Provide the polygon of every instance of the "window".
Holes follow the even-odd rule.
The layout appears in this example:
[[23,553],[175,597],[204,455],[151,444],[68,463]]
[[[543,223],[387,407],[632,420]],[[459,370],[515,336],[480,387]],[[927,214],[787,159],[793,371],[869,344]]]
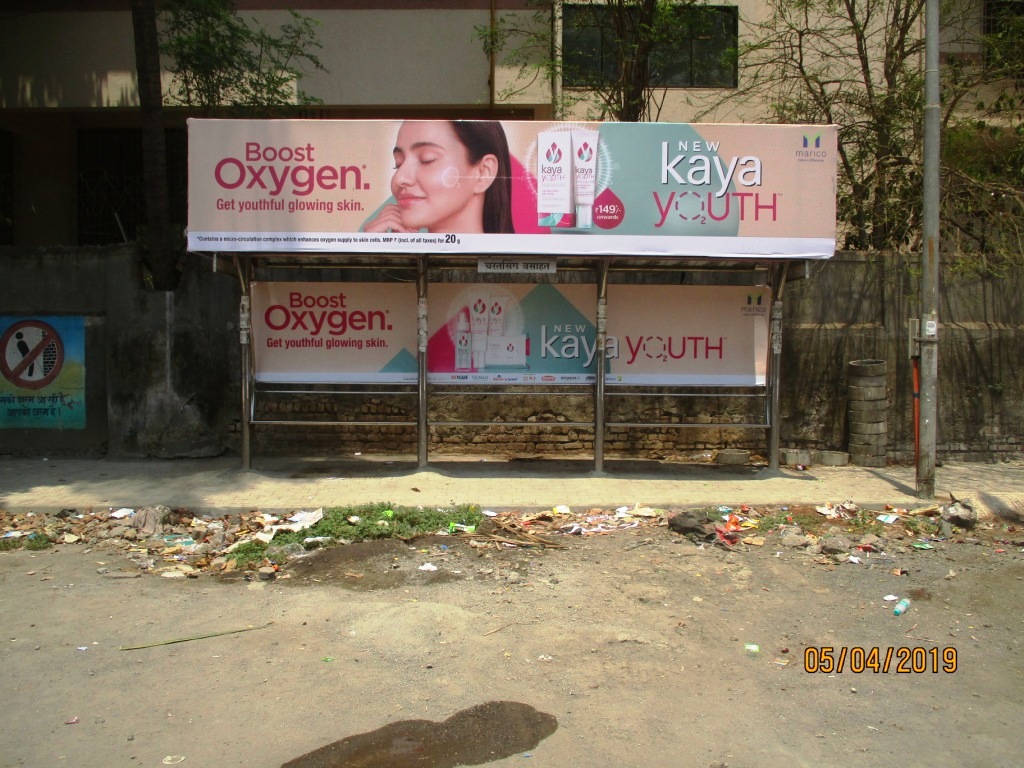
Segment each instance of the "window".
[[0,245],[13,245],[13,134],[9,131],[0,131]]
[[[145,205],[142,162],[142,133],[135,129],[81,129],[78,134],[78,240],[80,245],[104,245],[137,240],[145,223]],[[187,147],[185,131],[171,129],[166,132],[167,168],[172,222],[183,228],[186,219],[187,185],[186,179]]]
[[1021,24],[1021,19],[1024,14],[1024,0],[985,0],[984,4],[983,33],[987,36],[1005,34],[1015,26]]
[[[653,50],[648,60],[651,84],[658,87],[695,88],[711,87],[732,88],[737,86],[738,9],[734,6],[712,6],[683,4],[672,8],[662,20],[655,22]],[[562,10],[563,86],[591,89],[616,80],[620,55],[627,55],[640,24],[636,14],[617,15],[613,7],[596,4],[566,4]]]

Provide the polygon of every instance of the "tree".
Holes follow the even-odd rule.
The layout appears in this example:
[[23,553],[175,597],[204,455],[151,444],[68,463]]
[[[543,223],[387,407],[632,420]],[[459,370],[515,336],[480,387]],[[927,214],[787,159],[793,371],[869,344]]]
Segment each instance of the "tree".
[[177,262],[179,254],[172,241],[173,234],[170,217],[165,138],[162,104],[161,72],[157,30],[155,0],[132,0],[131,6],[134,36],[143,139],[143,182],[146,212],[145,247],[145,262],[150,274],[153,288],[164,291],[174,290],[178,284],[179,272]]
[[942,208],[945,223],[943,237],[946,247],[958,250],[957,266],[966,272],[998,273],[1024,265],[1024,106],[1021,91],[1024,81],[1024,9],[1017,0],[991,0],[983,5],[982,34],[976,38],[972,57],[949,56],[945,72],[946,89],[959,97],[944,133]]
[[[161,51],[169,58],[174,83],[168,100],[170,104],[200,108],[205,112],[229,108],[250,115],[267,114],[283,106],[318,103],[296,86],[306,68],[325,70],[313,51],[321,46],[315,35],[316,20],[291,12],[291,22],[284,24],[276,34],[254,23],[250,25],[237,15],[232,0],[169,0],[158,10],[157,0],[131,0],[140,106],[143,130],[143,181],[146,211],[145,262],[153,289],[174,291],[178,283],[183,240],[171,223],[161,73]],[[158,19],[163,29],[158,33]]]
[[[839,170],[838,215],[846,247],[867,250],[919,249],[922,214],[923,28],[924,0],[770,0],[763,22],[748,22],[740,52],[740,86],[697,117],[705,120],[738,103],[761,109],[756,119],[787,123],[832,123],[839,127]],[[955,14],[947,8],[943,22],[943,48],[968,52],[960,62],[952,55],[943,73],[944,176],[942,241],[1000,250],[1005,258],[1020,250],[1018,236],[1022,197],[1016,179],[989,167],[987,176],[964,150],[980,135],[1019,135],[1020,119],[1014,113],[1016,83],[1008,59],[1001,62],[986,50],[997,38],[977,32],[981,1],[965,0]],[[987,93],[993,96],[987,103],[988,122],[970,106],[971,99]],[[1011,221],[978,221],[981,211],[1012,213]],[[1020,52],[1020,35],[1011,45],[1002,39],[1000,50]],[[964,140],[948,142],[952,135]]]
[[727,70],[730,80],[734,75],[735,48],[719,46],[693,66],[690,47],[693,41],[719,24],[719,9],[708,8],[693,0],[580,0],[571,3],[560,0],[528,0],[529,14],[506,14],[498,18],[493,26],[476,29],[488,55],[501,56],[502,64],[517,72],[517,78],[499,96],[508,101],[540,79],[550,84],[554,116],[562,119],[581,105],[588,120],[644,121],[657,120],[668,87],[698,76]]
[[203,108],[208,111],[226,108],[250,114],[266,114],[286,105],[320,103],[297,87],[301,76],[308,69],[324,71],[324,67],[313,51],[322,47],[316,37],[316,20],[290,10],[291,20],[274,33],[253,22],[247,22],[238,15],[231,0],[168,0],[165,5],[160,50],[171,59],[169,69],[173,76],[170,99],[173,104]]

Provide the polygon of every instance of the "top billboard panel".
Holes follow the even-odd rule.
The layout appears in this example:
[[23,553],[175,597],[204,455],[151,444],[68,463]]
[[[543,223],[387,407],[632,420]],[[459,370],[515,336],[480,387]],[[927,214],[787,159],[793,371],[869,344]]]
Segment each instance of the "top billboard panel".
[[189,120],[189,204],[188,249],[194,251],[329,253],[523,254],[599,256],[828,259],[835,250],[836,126],[633,123],[554,123],[506,121],[445,121]]

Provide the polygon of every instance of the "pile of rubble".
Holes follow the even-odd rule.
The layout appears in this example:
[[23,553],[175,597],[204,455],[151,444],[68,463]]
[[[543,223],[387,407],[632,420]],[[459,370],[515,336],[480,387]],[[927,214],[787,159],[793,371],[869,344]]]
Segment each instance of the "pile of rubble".
[[122,552],[144,572],[153,572],[168,576],[195,576],[206,570],[231,571],[237,562],[228,556],[232,549],[247,541],[269,541],[274,531],[283,528],[307,527],[317,520],[316,513],[296,513],[297,522],[284,520],[256,511],[213,518],[197,518],[187,510],[172,510],[162,505],[148,507],[93,510],[86,512],[68,508],[54,515],[41,515],[30,512],[16,515],[0,511],[0,541],[41,536],[56,544],[77,544],[93,548],[110,549]]
[[[593,508],[575,511],[563,504],[538,512],[486,512],[482,525],[437,533],[454,535],[474,547],[564,547],[564,537],[604,535],[644,527],[665,526],[699,544],[719,546],[730,550],[764,546],[768,536],[780,547],[804,551],[824,563],[853,562],[885,555],[884,547],[926,549],[948,539],[952,532],[974,527],[978,521],[969,501],[953,499],[951,503],[910,510],[889,508],[880,515],[860,509],[850,501],[813,507],[817,513],[833,523],[818,535],[802,530],[783,507],[756,510],[744,504],[736,510],[723,506],[712,509],[658,509],[638,504],[611,509]],[[231,571],[238,566],[230,552],[250,540],[270,544],[277,530],[304,531],[322,518],[322,510],[297,512],[284,519],[255,510],[216,518],[197,518],[188,510],[149,505],[138,509],[64,510],[54,515],[10,514],[0,510],[0,541],[44,537],[48,542],[118,550],[134,563],[140,571],[180,577],[194,577],[205,571]],[[290,544],[267,552],[271,558],[254,566],[275,566],[318,546],[350,543],[310,536],[303,544]],[[851,528],[842,528],[853,519],[877,521],[893,532],[884,538],[868,532],[851,541]],[[899,522],[927,517],[932,520],[932,535],[912,534]]]

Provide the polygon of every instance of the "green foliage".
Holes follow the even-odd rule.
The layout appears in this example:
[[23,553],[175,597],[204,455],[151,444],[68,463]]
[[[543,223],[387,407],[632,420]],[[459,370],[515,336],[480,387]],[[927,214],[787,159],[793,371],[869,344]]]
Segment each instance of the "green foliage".
[[297,88],[304,70],[325,70],[314,51],[322,47],[316,36],[316,20],[290,10],[291,20],[274,33],[239,16],[232,0],[166,0],[162,15],[161,52],[172,60],[169,69],[173,75],[172,104],[212,109],[223,107],[252,112],[266,112],[280,105],[320,103]]
[[756,519],[758,524],[758,529],[763,532],[768,532],[777,528],[783,525],[792,524],[792,520],[787,511],[779,510],[775,511],[767,512]]
[[1024,267],[1024,142],[1019,131],[977,120],[963,122],[948,128],[944,136],[943,159],[945,174],[943,189],[943,240],[946,261],[954,274],[971,278],[986,275],[1004,275]]
[[329,537],[349,541],[357,541],[390,538],[408,539],[421,535],[447,531],[450,524],[477,526],[483,517],[477,505],[458,505],[448,508],[402,507],[381,502],[353,507],[338,507],[326,509],[322,519],[308,529],[298,532],[283,531],[276,534],[273,541],[274,546],[282,546],[295,542],[301,543],[307,537]]
[[53,544],[49,537],[44,534],[38,533],[33,533],[24,539],[24,545],[26,550],[36,551],[50,548]]
[[921,209],[921,130],[923,103],[922,39],[920,35],[923,0],[866,0],[856,3],[836,3],[831,0],[768,0],[764,20],[747,22],[748,31],[740,50],[740,88],[727,94],[699,117],[706,118],[728,104],[741,102],[747,108],[764,105],[760,118],[773,123],[837,124],[839,131],[839,186],[837,192],[837,214],[848,249],[887,250],[914,247],[920,229]]
[[0,538],[0,552],[5,551],[11,551],[23,548],[32,551],[37,551],[47,549],[54,545],[53,543],[45,533],[34,532],[26,536],[18,537]]
[[227,554],[227,558],[235,560],[238,568],[248,568],[259,564],[266,556],[267,545],[260,541],[247,541],[234,548],[231,552]]
[[[486,54],[498,57],[500,64],[518,71],[516,79],[497,96],[509,101],[541,80],[549,85],[555,118],[565,119],[578,104],[587,104],[587,119],[627,121],[657,120],[667,88],[655,84],[671,63],[659,54],[675,41],[690,35],[691,27],[701,22],[697,15],[684,13],[683,9],[701,7],[696,0],[554,0],[526,0],[527,14],[511,13],[499,16],[493,25],[475,28]],[[563,27],[567,14],[571,14],[576,29],[582,30],[569,50],[563,50]]]
[[[837,192],[839,240],[846,249],[917,252],[921,249],[923,168],[924,0],[866,0],[838,3],[833,0],[768,0],[762,17],[748,20],[740,55],[740,87],[711,104],[697,119],[711,119],[739,105],[747,109],[767,104],[759,118],[768,122],[835,124],[839,130],[839,182]],[[940,215],[943,258],[964,273],[989,274],[1021,267],[1024,224],[1021,145],[1024,72],[1024,27],[1018,3],[969,1],[942,5],[942,120],[944,131],[942,207]],[[989,14],[988,32],[982,33],[981,14]],[[995,24],[990,16],[993,8],[1004,12]]]

